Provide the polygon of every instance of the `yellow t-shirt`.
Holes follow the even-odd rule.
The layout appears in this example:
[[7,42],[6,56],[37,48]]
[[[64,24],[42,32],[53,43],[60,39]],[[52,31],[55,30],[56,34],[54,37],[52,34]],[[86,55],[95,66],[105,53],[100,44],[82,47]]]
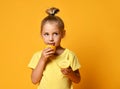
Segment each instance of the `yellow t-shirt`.
[[[71,67],[73,71],[74,71],[80,68],[80,65],[78,59],[74,53],[68,49],[65,49],[63,53],[55,58],[56,59],[52,59],[46,66],[44,70],[42,78],[38,86],[38,89],[72,89],[72,81],[64,75],[61,73],[61,67],[60,69],[59,63],[64,60],[68,60],[70,64],[69,66]],[[28,63],[28,67],[32,68],[33,69],[35,68],[38,63],[41,56],[41,53],[42,51],[35,53],[32,58],[29,64]]]

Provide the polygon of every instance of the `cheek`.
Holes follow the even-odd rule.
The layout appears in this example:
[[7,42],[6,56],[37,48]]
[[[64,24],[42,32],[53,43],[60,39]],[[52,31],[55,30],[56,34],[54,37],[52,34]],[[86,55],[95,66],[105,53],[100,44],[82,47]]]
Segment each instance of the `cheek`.
[[46,39],[43,39],[43,41],[46,45],[48,43]]
[[46,38],[42,38],[44,39],[42,40],[46,42],[48,40]]
[[58,43],[62,42],[61,41],[61,37],[57,37],[59,38],[55,38],[55,41]]
[[42,38],[45,43],[47,40],[43,35]]

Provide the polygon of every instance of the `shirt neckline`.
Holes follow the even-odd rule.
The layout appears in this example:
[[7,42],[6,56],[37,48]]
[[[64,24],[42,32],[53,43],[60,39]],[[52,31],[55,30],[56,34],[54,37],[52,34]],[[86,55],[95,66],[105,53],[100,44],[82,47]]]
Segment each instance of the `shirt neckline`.
[[60,57],[65,54],[68,49],[66,47],[65,49],[61,54],[57,56],[57,58]]

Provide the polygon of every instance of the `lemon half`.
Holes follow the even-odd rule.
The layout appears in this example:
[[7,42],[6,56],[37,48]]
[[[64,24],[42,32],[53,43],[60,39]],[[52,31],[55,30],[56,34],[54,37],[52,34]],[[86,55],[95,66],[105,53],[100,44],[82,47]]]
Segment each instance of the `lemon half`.
[[69,60],[62,60],[64,61],[60,61],[58,65],[59,65],[60,68],[67,68],[71,65],[70,64]]
[[46,48],[50,47],[52,49],[56,50],[56,46],[51,45],[47,45]]

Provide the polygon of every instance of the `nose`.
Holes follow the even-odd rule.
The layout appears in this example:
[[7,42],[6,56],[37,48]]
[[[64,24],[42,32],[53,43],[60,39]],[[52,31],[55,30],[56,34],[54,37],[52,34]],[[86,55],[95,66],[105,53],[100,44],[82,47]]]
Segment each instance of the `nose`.
[[54,41],[54,39],[52,35],[50,35],[49,39],[50,41]]

